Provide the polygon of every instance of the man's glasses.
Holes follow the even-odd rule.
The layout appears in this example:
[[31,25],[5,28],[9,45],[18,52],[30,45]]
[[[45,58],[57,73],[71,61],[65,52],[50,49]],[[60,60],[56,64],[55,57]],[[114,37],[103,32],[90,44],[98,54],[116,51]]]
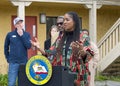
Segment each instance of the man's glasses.
[[63,22],[60,22],[56,24],[58,25],[56,26],[61,25],[63,24]]

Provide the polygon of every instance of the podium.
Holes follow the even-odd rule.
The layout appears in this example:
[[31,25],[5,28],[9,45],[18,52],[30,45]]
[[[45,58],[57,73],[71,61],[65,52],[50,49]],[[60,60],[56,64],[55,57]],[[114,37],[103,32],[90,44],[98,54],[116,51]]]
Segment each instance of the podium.
[[[46,84],[42,85],[43,86],[74,86],[74,78],[76,74],[74,73],[70,73],[68,72],[68,68],[63,66],[53,66],[53,70],[51,78]],[[19,71],[18,74],[18,86],[37,86],[39,85],[34,85],[33,83],[29,81],[26,75],[25,70],[25,65],[20,65]],[[41,86],[40,84],[39,86]]]

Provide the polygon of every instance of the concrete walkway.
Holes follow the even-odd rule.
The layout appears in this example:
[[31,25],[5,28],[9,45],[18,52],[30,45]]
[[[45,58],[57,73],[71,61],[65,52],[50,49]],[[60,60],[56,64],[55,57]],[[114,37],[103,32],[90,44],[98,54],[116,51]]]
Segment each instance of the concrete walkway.
[[107,80],[105,81],[95,81],[95,86],[120,86],[120,82],[113,81],[109,81]]

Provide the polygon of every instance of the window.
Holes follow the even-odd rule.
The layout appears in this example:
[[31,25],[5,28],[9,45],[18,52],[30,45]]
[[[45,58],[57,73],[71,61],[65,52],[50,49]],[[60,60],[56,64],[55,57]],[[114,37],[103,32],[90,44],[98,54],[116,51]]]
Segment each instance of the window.
[[47,17],[47,21],[46,26],[47,27],[46,30],[46,39],[50,38],[49,37],[49,29],[50,29],[52,25],[56,25],[56,21],[57,17]]

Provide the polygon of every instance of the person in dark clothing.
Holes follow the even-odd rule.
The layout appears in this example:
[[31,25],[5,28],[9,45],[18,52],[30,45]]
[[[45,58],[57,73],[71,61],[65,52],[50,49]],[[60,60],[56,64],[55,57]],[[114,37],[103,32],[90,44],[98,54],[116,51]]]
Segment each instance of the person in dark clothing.
[[17,75],[18,77],[18,70],[20,65],[22,64],[26,64],[26,63],[28,59],[27,53],[27,49],[31,48],[31,44],[30,39],[31,41],[30,34],[24,31],[23,28],[23,20],[20,18],[18,17],[14,19],[13,22],[16,29],[13,31],[8,33],[5,40],[4,48],[4,52],[6,59],[9,64],[8,75],[8,86],[15,86]]
[[[63,29],[63,21],[64,21],[64,16],[59,16],[57,17],[57,21],[56,22],[58,23],[56,24],[57,26],[56,27],[58,28],[58,31],[60,36],[61,35],[64,29]],[[48,39],[44,42],[44,49],[47,50],[51,47],[51,29],[53,28],[51,27],[51,29],[49,30],[49,36],[50,38]],[[55,36],[54,38],[56,38]],[[55,25],[52,25],[55,26]],[[53,37],[52,37],[53,38]],[[55,39],[54,40],[55,40]]]
[[49,36],[50,38],[45,41],[44,44],[44,50],[47,50],[53,45],[57,38],[59,34],[58,29],[56,25],[52,25],[49,31]]
[[47,50],[50,48],[51,44],[51,38],[50,38],[46,40],[45,39],[44,45],[44,49]]

